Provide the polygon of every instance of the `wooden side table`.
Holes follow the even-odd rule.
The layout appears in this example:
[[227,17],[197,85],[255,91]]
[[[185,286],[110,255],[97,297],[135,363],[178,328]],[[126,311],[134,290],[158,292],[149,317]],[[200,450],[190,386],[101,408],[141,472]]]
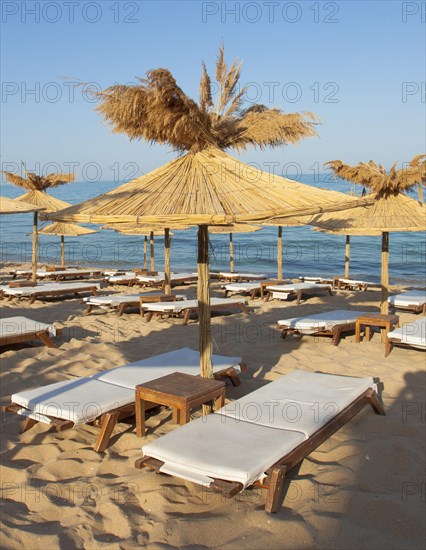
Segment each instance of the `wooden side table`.
[[151,409],[153,403],[173,408],[173,422],[182,425],[189,422],[191,409],[209,402],[213,400],[215,409],[221,408],[224,404],[225,396],[225,383],[214,379],[205,378],[177,372],[136,386],[135,395],[136,431],[138,437],[143,437],[145,433],[145,412],[147,403]]
[[388,342],[387,333],[394,329],[399,327],[399,316],[395,315],[390,315],[376,314],[372,313],[372,314],[361,316],[356,319],[355,338],[356,343],[359,343],[361,339],[361,332],[362,326],[365,326],[365,332],[366,340],[370,342],[371,334],[371,326],[381,327],[381,338],[382,342],[386,343]]

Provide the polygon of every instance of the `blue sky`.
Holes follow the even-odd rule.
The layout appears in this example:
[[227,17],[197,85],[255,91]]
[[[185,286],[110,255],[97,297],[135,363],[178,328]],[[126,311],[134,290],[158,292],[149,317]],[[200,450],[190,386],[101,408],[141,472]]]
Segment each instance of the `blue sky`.
[[56,162],[63,171],[73,163],[78,180],[123,180],[150,170],[175,157],[170,148],[129,141],[127,136],[112,134],[94,110],[95,104],[71,86],[72,81],[94,82],[100,87],[133,81],[151,68],[168,67],[186,93],[197,99],[202,59],[212,74],[219,46],[223,38],[228,61],[238,56],[243,62],[242,83],[249,84],[248,93],[251,100],[288,111],[313,111],[321,118],[320,137],[291,146],[270,151],[249,150],[242,158],[266,168],[270,162],[278,163],[277,172],[294,173],[298,166],[306,173],[312,173],[327,160],[339,158],[351,163],[373,159],[388,167],[395,161],[405,162],[425,150],[425,27],[424,2],[374,1],[315,2],[310,0],[298,2],[206,2],[196,1],[116,2],[107,0],[95,2],[16,2],[3,0],[2,5],[2,146],[2,169],[13,169],[14,163],[25,160],[29,169],[54,170]]

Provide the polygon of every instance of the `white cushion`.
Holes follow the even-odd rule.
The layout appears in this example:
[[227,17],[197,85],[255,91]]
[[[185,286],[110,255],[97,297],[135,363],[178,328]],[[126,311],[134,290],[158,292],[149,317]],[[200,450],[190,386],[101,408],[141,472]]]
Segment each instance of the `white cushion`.
[[[103,296],[90,296],[83,299],[86,303],[93,305],[106,306],[117,306],[123,303],[133,301],[135,302],[140,300],[141,296],[142,297],[158,296],[163,294],[156,292],[151,293],[129,294],[119,294]],[[187,298],[183,295],[176,295],[176,299],[184,300]]]
[[232,283],[223,285],[223,289],[224,288],[229,291],[238,292],[250,292],[255,289],[259,289],[260,287],[260,283],[258,282],[256,283],[243,282],[239,283]]
[[86,269],[66,269],[68,270],[47,271],[43,271],[37,272],[37,276],[42,277],[56,276],[69,275],[89,275],[100,272],[100,270]]
[[339,277],[339,281],[348,284],[361,285],[380,286],[381,286],[380,283],[368,281],[358,280],[342,278]]
[[[143,304],[143,309],[148,311],[157,312],[162,312],[179,313],[185,309],[194,308],[198,308],[198,300],[183,300],[185,301],[173,302],[163,302],[147,304]],[[236,298],[211,298],[210,302],[211,306],[218,305],[244,304],[246,300]]]
[[214,478],[240,482],[245,486],[264,476],[265,470],[305,440],[303,434],[295,432],[287,432],[273,428],[240,421],[216,414],[212,414],[193,421],[144,446],[142,450],[143,454],[165,462],[165,465],[159,470],[167,473],[176,474],[196,482],[210,482]]
[[77,292],[94,287],[99,289],[101,284],[97,283],[69,282],[53,282],[51,283],[41,283],[34,287],[29,287],[7,288],[3,291],[6,295],[25,296],[29,296],[38,292],[52,292],[61,290],[65,292],[69,291],[70,293]]
[[308,372],[300,370],[296,370],[220,409],[217,414],[224,415],[244,421],[275,428],[300,432],[307,438],[333,417],[354,401],[359,396],[369,388],[376,388],[372,378],[359,378]]
[[388,302],[392,305],[405,307],[410,306],[420,306],[426,303],[426,290],[420,290],[422,289],[414,290],[416,289],[408,291],[395,295],[388,297]]
[[72,421],[76,424],[90,422],[102,414],[118,407],[134,402],[135,396],[134,388],[130,389],[122,387],[91,378],[78,378],[48,385],[43,387],[16,393],[12,397],[12,402],[22,406],[34,412],[44,415]]
[[256,280],[267,279],[267,275],[266,274],[258,273],[241,273],[229,272],[221,272],[220,271],[219,276],[226,278],[241,278],[252,279]]
[[[196,375],[200,374],[200,357],[199,352],[188,348],[182,348],[119,367],[93,375],[92,378],[129,388],[135,389],[136,385],[165,376],[174,372],[181,372]],[[216,372],[233,366],[239,372],[240,357],[229,357],[214,355],[212,356],[213,370]]]
[[310,276],[299,276],[299,279],[303,282],[323,282],[328,281],[332,279],[330,276],[329,278]]
[[17,336],[43,331],[48,331],[51,336],[56,336],[56,330],[54,326],[35,321],[25,317],[19,316],[14,317],[4,318],[0,319],[0,338],[4,337]]
[[292,328],[299,331],[312,331],[314,332],[322,330],[330,330],[335,326],[355,322],[358,317],[366,314],[366,312],[347,310],[333,310],[304,317],[294,318],[278,321],[278,325],[283,328]]
[[426,317],[423,317],[411,323],[405,323],[403,326],[388,333],[388,337],[398,339],[403,343],[408,344],[421,349],[426,349]]
[[127,282],[132,280],[136,278],[136,274],[133,272],[126,272],[126,273],[119,275],[115,275],[108,277],[108,282]]
[[278,285],[272,285],[267,287],[267,290],[270,290],[276,292],[291,293],[300,290],[322,290],[331,288],[331,284],[325,284],[305,283],[297,283]]

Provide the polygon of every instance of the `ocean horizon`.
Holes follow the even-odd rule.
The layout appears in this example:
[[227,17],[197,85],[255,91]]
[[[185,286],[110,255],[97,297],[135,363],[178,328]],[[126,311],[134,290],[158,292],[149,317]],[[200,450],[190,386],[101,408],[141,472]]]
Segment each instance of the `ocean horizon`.
[[[292,227],[283,226],[283,276],[292,278],[304,275],[316,275],[327,276],[340,275],[344,273],[345,237],[316,232],[308,226]],[[66,263],[97,267],[126,268],[143,267],[144,238],[140,236],[128,236],[109,230],[103,230],[86,236],[65,238]],[[390,233],[390,263],[389,268],[391,284],[424,285],[426,276],[426,238],[424,233]],[[255,233],[234,234],[234,245],[235,271],[252,271],[274,276],[277,271],[277,227],[266,227]],[[0,260],[2,264],[31,262],[31,250],[32,214],[0,216],[1,245]],[[380,281],[381,257],[381,237],[351,237],[350,277],[375,281]],[[196,243],[196,227],[183,231],[174,231],[171,243],[171,266],[173,271],[194,271],[197,262]],[[48,191],[53,196],[73,204],[78,203],[114,189],[121,183],[109,181],[89,182],[76,182]],[[229,234],[214,235],[210,234],[210,267],[212,271],[229,270]],[[60,260],[60,238],[47,235],[39,235],[39,264],[58,264]],[[294,176],[294,180],[321,188],[349,193],[355,188],[342,180],[330,180],[327,174],[313,175]],[[163,252],[164,240],[162,236],[155,236],[155,269],[163,270]],[[1,183],[1,194],[14,199],[23,194],[23,190],[8,183]],[[101,229],[98,224],[81,224],[86,227]],[[356,186],[355,191],[360,195],[361,187]],[[40,222],[40,228],[51,222]]]

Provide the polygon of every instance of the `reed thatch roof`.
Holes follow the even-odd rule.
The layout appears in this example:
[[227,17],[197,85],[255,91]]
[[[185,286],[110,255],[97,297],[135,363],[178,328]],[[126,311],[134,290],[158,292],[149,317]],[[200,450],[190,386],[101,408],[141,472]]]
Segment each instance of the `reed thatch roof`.
[[45,192],[37,190],[33,190],[15,199],[18,201],[26,202],[27,203],[43,209],[47,212],[52,212],[66,208],[71,204],[51,196]]
[[209,229],[209,233],[214,234],[224,234],[245,233],[256,232],[262,229],[262,227],[256,225],[242,224],[229,224],[231,225],[219,226],[213,226]]
[[[110,229],[120,233],[130,235],[134,235],[149,236],[151,232],[155,235],[159,236],[164,235],[164,230],[166,227],[170,230],[170,225],[146,225],[134,223],[112,223],[103,225],[101,229]],[[172,229],[179,230],[183,230],[188,229],[189,226],[182,225],[178,224],[172,224]]]
[[374,199],[374,203],[366,208],[360,207],[345,211],[325,214],[311,218],[310,222],[318,231],[349,235],[379,235],[383,232],[405,232],[426,231],[426,207],[416,200],[400,193],[396,195],[390,195],[377,198],[376,194],[369,195]]
[[124,133],[132,139],[143,139],[151,142],[167,144],[180,151],[199,151],[213,146],[222,149],[232,148],[238,150],[243,150],[252,145],[262,148],[296,143],[305,138],[315,136],[316,117],[311,113],[284,113],[277,109],[271,109],[257,103],[244,110],[243,106],[246,88],[239,85],[241,66],[236,58],[229,68],[224,58],[224,45],[220,49],[215,72],[217,94],[214,99],[212,81],[203,62],[202,67],[202,75],[200,83],[198,104],[186,95],[178,85],[169,70],[162,68],[148,71],[145,79],[139,78],[137,85],[115,85],[98,94],[99,100],[98,110],[112,127],[114,133]]
[[43,210],[44,209],[40,207],[36,207],[31,204],[1,196],[0,197],[0,214],[18,214],[31,212]]
[[38,231],[39,234],[47,234],[59,236],[80,236],[94,233],[98,232],[96,230],[83,227],[79,225],[70,223],[57,222],[49,225],[43,228]]
[[260,221],[282,215],[315,214],[335,208],[340,209],[363,203],[341,194],[338,199],[345,198],[346,202],[336,201],[336,194],[260,171],[235,159],[217,148],[211,148],[195,153],[188,153],[141,177],[125,184],[107,193],[61,211],[50,214],[47,218],[62,221],[104,223],[117,223],[125,222],[146,224],[221,225],[250,221]]
[[20,175],[4,171],[3,172],[5,175],[7,180],[12,183],[29,191],[44,191],[51,188],[74,181],[75,178],[73,174],[59,174],[53,173],[46,176],[41,176],[25,170],[26,178],[21,177]]

